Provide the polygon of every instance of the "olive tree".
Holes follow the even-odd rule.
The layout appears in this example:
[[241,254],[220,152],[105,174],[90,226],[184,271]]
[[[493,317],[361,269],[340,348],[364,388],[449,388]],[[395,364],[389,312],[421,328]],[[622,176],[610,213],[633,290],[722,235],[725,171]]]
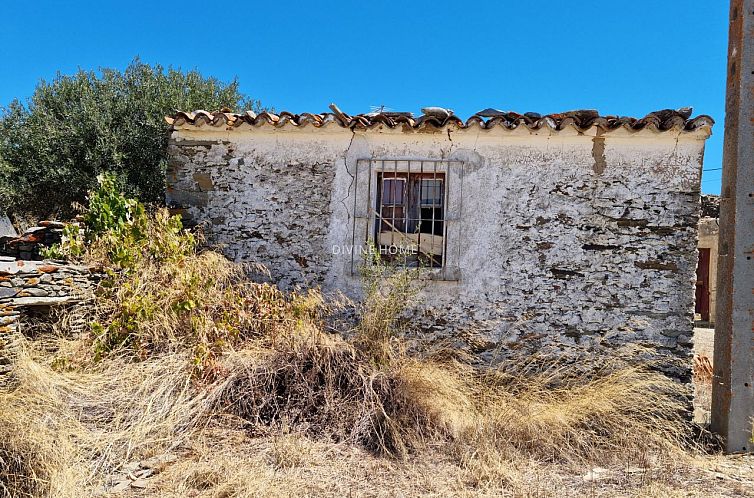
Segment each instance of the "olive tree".
[[96,186],[98,175],[106,172],[114,175],[126,194],[148,203],[161,203],[164,198],[168,127],[163,117],[175,111],[200,109],[215,110],[223,108],[259,110],[259,103],[248,99],[239,92],[237,80],[227,83],[205,76],[195,70],[189,71],[146,64],[136,59],[124,70],[102,69],[96,72],[80,70],[71,76],[58,74],[52,82],[41,81],[27,102],[16,100],[0,110],[0,208],[12,213],[39,217],[54,214],[65,216],[72,214],[72,204],[84,201],[87,192]]

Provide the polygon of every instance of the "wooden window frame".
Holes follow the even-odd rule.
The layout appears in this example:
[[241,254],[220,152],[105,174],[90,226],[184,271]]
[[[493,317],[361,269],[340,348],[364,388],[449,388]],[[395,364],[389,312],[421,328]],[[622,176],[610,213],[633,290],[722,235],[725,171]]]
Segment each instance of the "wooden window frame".
[[[411,225],[425,218],[431,221],[432,213],[428,209],[442,210],[442,215],[435,211],[435,221],[442,220],[442,228],[436,227],[438,262],[428,267],[420,265],[421,275],[429,280],[458,281],[461,275],[460,264],[464,242],[461,223],[463,208],[463,183],[466,161],[454,159],[376,158],[356,158],[347,167],[354,180],[348,194],[352,201],[352,228],[350,246],[346,251],[350,258],[350,274],[356,278],[360,273],[359,267],[371,260],[369,253],[379,246],[381,214],[381,178],[407,177],[410,173],[424,173],[424,178],[442,180],[442,206],[436,206],[435,202],[424,204],[424,214],[405,213]],[[403,209],[406,210],[409,203],[408,196],[414,197],[407,185]],[[425,227],[421,229],[423,245],[426,237],[432,229]],[[404,234],[416,226],[399,227],[398,233]],[[415,195],[420,196],[421,185],[417,182],[420,191]],[[405,266],[415,266],[414,261]]]

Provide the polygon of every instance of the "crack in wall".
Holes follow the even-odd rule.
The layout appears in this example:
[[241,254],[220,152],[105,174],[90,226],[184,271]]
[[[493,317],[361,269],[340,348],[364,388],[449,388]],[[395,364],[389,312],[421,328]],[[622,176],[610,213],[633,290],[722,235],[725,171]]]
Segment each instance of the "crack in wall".
[[[345,169],[351,180],[348,187],[347,191],[346,196],[338,201],[343,205],[345,211],[348,218],[347,221],[350,222],[351,218],[350,213],[347,206],[345,202],[351,195],[351,189],[353,186],[355,181],[355,177],[348,168],[348,155],[353,144],[355,136],[355,131],[351,128],[352,135],[343,156]],[[358,163],[357,166],[358,169]]]

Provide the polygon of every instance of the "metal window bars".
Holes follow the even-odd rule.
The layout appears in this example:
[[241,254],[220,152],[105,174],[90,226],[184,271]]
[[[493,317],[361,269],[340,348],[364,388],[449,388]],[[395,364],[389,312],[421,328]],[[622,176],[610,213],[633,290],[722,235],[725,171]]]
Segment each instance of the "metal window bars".
[[[408,266],[427,266],[445,269],[449,256],[457,263],[460,256],[460,245],[458,240],[448,240],[449,226],[459,219],[462,205],[463,162],[450,160],[410,159],[358,159],[355,177],[351,269],[353,275],[357,261],[357,244],[368,243],[367,250],[375,248],[394,262]],[[457,239],[460,235],[460,231],[456,225],[452,235]],[[449,253],[450,247],[456,250]]]

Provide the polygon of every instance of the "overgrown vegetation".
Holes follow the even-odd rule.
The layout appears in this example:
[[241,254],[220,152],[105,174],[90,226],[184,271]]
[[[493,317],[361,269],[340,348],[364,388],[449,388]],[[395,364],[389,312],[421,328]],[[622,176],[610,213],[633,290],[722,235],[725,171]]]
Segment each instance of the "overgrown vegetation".
[[[463,490],[514,490],[525,466],[650,466],[658,457],[682,458],[681,449],[691,443],[683,415],[685,387],[645,368],[606,361],[601,370],[577,377],[561,369],[508,368],[504,371],[459,363],[446,353],[409,355],[401,339],[402,313],[417,297],[415,275],[378,264],[364,267],[364,300],[353,328],[334,331],[327,325],[330,314],[348,303],[333,303],[315,290],[287,295],[273,286],[249,281],[246,269],[211,251],[197,249],[197,238],[181,228],[179,220],[162,211],[149,215],[140,204],[119,193],[113,177],[102,177],[99,191],[92,193],[77,237],[51,250],[61,255],[103,265],[110,274],[100,291],[92,334],[74,339],[63,335],[37,348],[33,342],[14,366],[14,387],[0,391],[0,490],[11,496],[81,496],[81,489],[96,490],[124,463],[168,451],[184,453],[182,463],[157,478],[154,495],[245,496],[269,492],[252,477],[263,471],[236,455],[235,463],[224,460],[232,449],[226,441],[237,436],[271,442],[265,454],[274,473],[305,466],[314,445],[346,445],[388,462],[434,455],[459,474]],[[233,479],[215,460],[247,469],[244,482]]]
[[100,175],[100,187],[89,195],[87,207],[81,217],[81,227],[74,236],[49,249],[46,254],[62,258],[83,258],[88,262],[103,266],[110,276],[102,283],[98,305],[98,319],[92,325],[95,360],[111,354],[124,354],[143,359],[151,355],[188,348],[193,350],[195,367],[201,372],[211,367],[217,354],[252,335],[270,333],[276,325],[286,320],[285,312],[291,307],[281,292],[269,285],[259,285],[246,281],[244,267],[232,263],[215,252],[198,253],[196,236],[182,227],[180,217],[171,215],[163,208],[149,214],[141,203],[120,193],[112,175]]
[[42,250],[43,256],[55,259],[81,259],[85,257],[90,262],[99,264],[107,268],[129,274],[136,270],[147,261],[158,263],[177,262],[194,253],[197,241],[192,233],[183,229],[180,217],[170,215],[166,209],[158,209],[149,214],[141,202],[127,197],[120,191],[115,177],[109,173],[97,176],[99,187],[88,195],[88,204],[81,215],[81,224],[68,224],[64,230],[62,242]]
[[72,75],[58,74],[52,82],[40,81],[28,102],[14,101],[6,108],[0,109],[0,206],[10,213],[21,216],[43,217],[57,214],[65,216],[72,214],[72,202],[83,202],[87,191],[95,187],[97,176],[107,171],[113,173],[128,194],[149,203],[163,203],[167,153],[168,127],[163,118],[176,110],[259,109],[259,104],[240,93],[237,81],[226,83],[197,72],[146,64],[136,59],[124,71],[102,67],[98,72],[80,70]]

